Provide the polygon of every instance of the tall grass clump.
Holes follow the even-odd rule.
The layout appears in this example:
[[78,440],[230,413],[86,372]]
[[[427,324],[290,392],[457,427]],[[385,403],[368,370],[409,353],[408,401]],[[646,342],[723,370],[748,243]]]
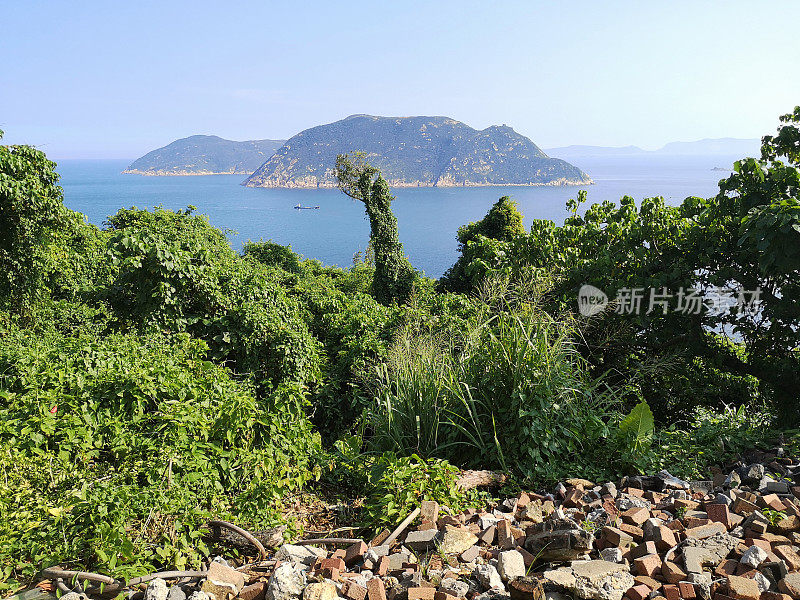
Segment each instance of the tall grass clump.
[[527,479],[552,480],[580,472],[585,476],[600,476],[608,471],[608,457],[601,448],[612,445],[614,426],[619,419],[618,396],[589,375],[588,366],[578,353],[573,342],[579,334],[575,321],[568,317],[555,318],[541,310],[535,302],[538,287],[509,286],[505,280],[496,280],[480,296],[482,308],[461,334],[447,338],[401,331],[391,349],[387,363],[379,369],[378,399],[370,413],[377,449],[446,459],[461,466],[512,469]]

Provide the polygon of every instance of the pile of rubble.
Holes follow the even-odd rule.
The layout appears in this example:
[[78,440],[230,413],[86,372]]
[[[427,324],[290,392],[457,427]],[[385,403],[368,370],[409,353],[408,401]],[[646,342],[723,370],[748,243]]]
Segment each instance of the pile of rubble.
[[226,600],[234,596],[246,600],[473,600],[567,600],[573,598],[604,600],[673,600],[684,599],[737,600],[786,600],[800,597],[800,463],[784,458],[773,458],[766,464],[741,465],[727,474],[716,472],[712,481],[684,481],[663,472],[651,477],[628,477],[617,484],[596,485],[580,478],[566,481],[549,494],[525,493],[484,510],[470,509],[455,513],[434,502],[424,502],[394,532],[384,531],[371,541],[342,539],[304,540],[297,544],[282,544],[270,559],[237,569],[214,561],[199,583],[167,585],[162,578],[149,582],[144,600]]

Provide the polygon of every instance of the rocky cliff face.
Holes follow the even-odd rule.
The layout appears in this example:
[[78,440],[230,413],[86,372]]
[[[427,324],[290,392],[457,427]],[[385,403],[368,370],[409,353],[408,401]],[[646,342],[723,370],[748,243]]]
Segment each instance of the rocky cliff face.
[[252,187],[295,188],[335,187],[333,168],[337,154],[356,151],[365,151],[370,162],[381,169],[383,175],[391,187],[431,187],[514,185],[562,185],[591,183],[589,177],[578,168],[562,160],[550,158],[529,139],[506,126],[494,126],[478,131],[458,121],[445,117],[412,117],[402,118],[355,115],[342,120],[306,130],[291,138],[248,178],[242,184]]
[[189,175],[242,174],[249,175],[274,153],[283,144],[285,140],[255,140],[239,142],[228,140],[215,136],[196,135],[177,140],[166,146],[150,152],[132,163],[123,173],[127,174],[181,176]]

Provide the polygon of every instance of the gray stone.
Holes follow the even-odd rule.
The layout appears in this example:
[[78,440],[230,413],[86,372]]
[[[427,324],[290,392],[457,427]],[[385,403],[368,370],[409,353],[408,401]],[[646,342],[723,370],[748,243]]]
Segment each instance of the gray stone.
[[200,590],[198,590],[194,592],[189,596],[189,600],[211,600],[210,596],[207,593]]
[[616,547],[609,547],[611,548],[606,548],[600,551],[600,555],[602,560],[609,562],[618,563],[623,563],[623,553],[621,549]]
[[468,583],[452,577],[448,577],[441,580],[439,587],[440,590],[458,598],[466,597],[467,593],[470,591],[470,587]]
[[487,513],[479,516],[479,522],[481,530],[484,530],[492,525],[496,525],[499,519],[495,516]]
[[305,589],[303,593],[303,600],[335,600],[337,597],[337,589],[333,583],[325,582],[320,583],[310,583]]
[[401,586],[405,588],[413,587],[421,585],[422,579],[422,574],[419,570],[414,572],[405,572],[400,575]]
[[270,577],[266,593],[266,600],[291,600],[300,598],[303,594],[304,589],[306,585],[306,576],[305,569],[299,564],[287,562],[278,566]]
[[304,546],[288,544],[283,544],[277,551],[275,555],[276,559],[284,562],[299,563],[308,566],[312,566],[318,557],[327,557],[327,551],[311,546]]
[[755,463],[743,469],[741,475],[744,483],[755,484],[759,483],[765,475],[765,468],[762,464]]
[[652,505],[650,502],[644,499],[629,495],[621,492],[616,500],[616,504],[619,510],[623,512],[633,508],[646,508],[650,509]]
[[367,558],[372,558],[374,561],[381,557],[389,555],[390,547],[389,545],[381,545],[379,546],[374,546],[369,549],[366,555]]
[[741,477],[737,471],[732,471],[727,477],[723,483],[724,488],[738,488],[742,483]]
[[408,532],[406,537],[405,544],[413,550],[423,552],[433,548],[438,537],[439,533],[437,529],[427,529]]
[[752,545],[744,552],[740,560],[741,563],[756,569],[768,558],[767,552],[762,548],[756,545]]
[[531,526],[528,530],[528,535],[525,540],[525,547],[530,553],[544,561],[550,561],[563,562],[575,559],[591,551],[594,540],[593,534],[579,527],[574,520],[568,518],[562,519],[552,518],[542,523]]
[[165,579],[157,578],[151,581],[148,585],[145,592],[145,600],[166,600],[169,592]]
[[613,498],[617,498],[618,492],[616,486],[614,483],[609,482],[602,485],[600,491],[600,495],[609,495]]
[[401,551],[393,554],[388,554],[389,560],[388,570],[391,571],[399,570],[402,568],[402,564],[406,562],[410,562],[410,553]]
[[691,490],[695,492],[700,492],[705,495],[710,493],[714,488],[713,481],[709,480],[692,480],[689,482]]
[[175,585],[170,588],[167,596],[167,600],[186,600],[186,594],[182,588],[177,585]]
[[711,593],[712,575],[708,572],[704,572],[700,573],[689,573],[686,580],[695,585],[695,592],[699,594],[699,598],[704,599],[711,599]]
[[475,597],[474,600],[510,600],[510,595],[505,592],[505,591],[497,589],[491,589]]
[[663,470],[655,475],[663,482],[666,489],[681,489],[686,490],[690,489],[690,484],[686,481],[678,478],[672,475],[666,470]]
[[507,582],[517,577],[523,577],[526,573],[526,568],[524,563],[524,559],[521,553],[515,550],[500,552],[498,559],[498,564],[497,569],[503,581]]
[[60,598],[67,598],[67,600],[88,600],[88,597],[84,594],[83,594],[76,592],[69,592],[65,594]]
[[789,486],[787,482],[783,481],[771,481],[766,484],[766,491],[770,493],[787,494],[789,491]]
[[765,592],[769,591],[772,586],[770,580],[763,574],[759,572],[753,578],[757,584],[761,592]]
[[574,561],[570,567],[566,567],[544,572],[544,580],[555,586],[565,589],[577,597],[588,600],[621,600],[628,589],[634,585],[634,579],[626,565],[618,564],[600,560]]
[[[709,564],[716,568],[738,544],[739,540],[731,535],[726,533],[717,533],[712,536],[702,539],[692,538],[688,538],[683,542],[684,546],[683,551],[685,561],[688,551],[692,557],[692,561],[699,560],[704,564]],[[692,554],[691,548],[699,549],[697,553]]]
[[699,573],[703,572],[703,565],[714,562],[714,555],[707,548],[687,547],[683,550],[684,566],[687,573]]
[[464,528],[447,526],[445,530],[439,550],[445,554],[460,554],[470,548],[477,543],[478,537],[468,530]]
[[473,572],[473,575],[478,581],[484,589],[490,589],[495,588],[503,590],[505,589],[501,578],[496,568],[491,565],[478,565]]

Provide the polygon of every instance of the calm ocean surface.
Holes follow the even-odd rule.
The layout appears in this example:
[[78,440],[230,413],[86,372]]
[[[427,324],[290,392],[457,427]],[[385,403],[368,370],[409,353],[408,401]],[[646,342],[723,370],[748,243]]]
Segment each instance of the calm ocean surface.
[[[290,244],[296,252],[331,265],[350,266],[354,253],[366,250],[370,229],[362,206],[336,190],[285,190],[246,188],[239,185],[245,176],[147,177],[120,173],[131,161],[65,160],[58,163],[66,206],[87,215],[89,222],[101,226],[107,217],[123,207],[149,208],[160,205],[170,209],[181,209],[191,204],[208,217],[212,225],[227,230],[232,244],[237,249],[248,240],[271,239],[282,244]],[[728,175],[724,172],[711,170],[715,167],[729,168],[737,156],[649,156],[571,159],[596,181],[592,186],[459,188],[419,188],[394,190],[396,197],[393,207],[398,219],[400,238],[414,266],[432,277],[439,277],[457,258],[456,232],[459,226],[480,219],[500,196],[509,195],[516,199],[529,227],[531,219],[544,218],[561,223],[566,215],[565,202],[581,189],[587,189],[590,202],[613,200],[629,195],[637,199],[660,195],[674,205],[688,196],[710,197],[716,194],[718,181]],[[294,210],[297,203],[307,206],[321,206],[320,210]]]

